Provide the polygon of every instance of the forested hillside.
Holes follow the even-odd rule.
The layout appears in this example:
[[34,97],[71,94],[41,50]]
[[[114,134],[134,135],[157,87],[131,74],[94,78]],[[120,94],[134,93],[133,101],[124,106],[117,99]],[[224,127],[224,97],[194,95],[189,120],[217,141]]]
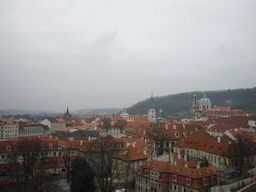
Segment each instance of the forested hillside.
[[[256,87],[250,89],[241,89],[214,91],[206,91],[207,96],[211,101],[213,106],[229,106],[233,109],[241,109],[252,113],[256,113]],[[204,92],[189,92],[185,93],[182,93],[165,96],[159,97],[154,97],[154,105],[157,113],[162,106],[165,114],[177,116],[181,113],[185,113],[190,111],[192,95],[196,94],[199,101],[203,96]],[[149,97],[147,100],[141,101],[127,109],[127,112],[132,115],[138,115],[147,114],[148,110],[151,106]]]

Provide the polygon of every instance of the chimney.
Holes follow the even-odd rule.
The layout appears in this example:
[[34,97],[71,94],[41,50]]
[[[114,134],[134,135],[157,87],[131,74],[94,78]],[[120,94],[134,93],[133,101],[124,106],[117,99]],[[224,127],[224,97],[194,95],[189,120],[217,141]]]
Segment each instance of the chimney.
[[173,125],[173,129],[176,129],[176,125],[174,123]]
[[181,154],[182,153],[178,152],[178,159],[181,159]]
[[177,160],[174,160],[174,165],[177,165]]
[[168,130],[168,125],[166,121],[165,126],[166,130]]
[[184,157],[184,161],[187,161],[187,155],[185,153]]
[[185,124],[183,124],[183,128],[185,129]]
[[132,143],[132,147],[135,148],[135,143]]
[[80,141],[80,146],[84,145],[83,144],[83,141],[81,139]]
[[145,137],[145,144],[147,144],[147,139]]
[[170,157],[170,162],[172,166],[173,164],[173,154],[171,154]]
[[89,137],[88,141],[92,140],[91,139],[91,137]]
[[197,165],[197,169],[200,169],[200,163],[198,161]]
[[145,134],[145,130],[143,134],[144,136]]
[[50,135],[49,137],[51,140],[52,136],[52,135]]
[[235,132],[237,132],[237,128],[235,128]]
[[73,141],[73,137],[68,138],[71,140],[69,141]]
[[144,148],[144,154],[146,157],[146,150]]
[[187,169],[188,165],[188,162],[185,162],[185,166]]
[[195,128],[196,133],[197,132],[197,128]]
[[221,137],[218,136],[217,139],[218,143],[222,142],[221,141]]

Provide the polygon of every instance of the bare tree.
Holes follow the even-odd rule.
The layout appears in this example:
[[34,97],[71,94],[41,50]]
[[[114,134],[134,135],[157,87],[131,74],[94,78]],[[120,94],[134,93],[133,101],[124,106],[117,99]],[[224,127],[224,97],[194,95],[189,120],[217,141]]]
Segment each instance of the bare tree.
[[71,182],[70,181],[70,176],[71,164],[72,156],[71,158],[71,153],[72,143],[69,147],[68,145],[64,151],[63,151],[62,155],[66,170],[67,176],[67,183]]
[[102,119],[103,125],[103,129],[107,132],[111,125],[111,119],[107,117],[104,117],[103,121]]
[[18,155],[21,160],[21,161],[23,168],[24,179],[26,186],[29,182],[29,179],[34,177],[34,167],[35,163],[40,157],[42,150],[43,150],[42,145],[44,145],[44,143],[38,138],[32,138],[30,139],[26,138],[19,142],[16,149]]
[[117,188],[117,187],[123,179],[122,179],[119,169],[118,171],[119,166],[117,165],[117,161],[113,157],[118,151],[121,147],[121,143],[116,142],[112,137],[103,137],[105,138],[100,138],[96,140],[94,140],[88,145],[87,146],[87,151],[85,155],[86,158],[88,163],[91,167],[95,174],[96,181],[96,186],[100,191],[105,192],[111,192],[115,189]]
[[152,140],[154,144],[155,152],[156,156],[158,157],[164,153],[164,143],[166,140],[167,142],[169,138],[168,134],[164,128],[162,128],[159,126],[152,124],[148,130],[149,138],[150,139]]
[[246,159],[249,155],[251,146],[250,148],[250,145],[253,143],[250,143],[245,135],[237,134],[236,137],[236,141],[234,142],[235,143],[229,144],[228,155],[232,163],[233,162],[234,164],[236,169],[239,173],[240,177],[242,175],[244,166],[245,167],[248,166],[250,167],[250,162],[245,161],[245,157]]

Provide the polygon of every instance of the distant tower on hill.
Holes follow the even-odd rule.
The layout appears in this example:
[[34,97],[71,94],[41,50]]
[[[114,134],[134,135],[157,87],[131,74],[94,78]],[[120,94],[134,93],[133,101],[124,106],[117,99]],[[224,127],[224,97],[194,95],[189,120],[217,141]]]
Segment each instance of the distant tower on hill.
[[153,94],[153,90],[152,92],[150,101],[151,103],[151,107],[148,111],[148,119],[151,123],[152,122],[156,123],[156,110],[154,108],[154,103]]
[[70,120],[72,116],[69,111],[69,110],[68,106],[67,109],[66,114],[64,111],[63,119],[66,121],[70,121]]

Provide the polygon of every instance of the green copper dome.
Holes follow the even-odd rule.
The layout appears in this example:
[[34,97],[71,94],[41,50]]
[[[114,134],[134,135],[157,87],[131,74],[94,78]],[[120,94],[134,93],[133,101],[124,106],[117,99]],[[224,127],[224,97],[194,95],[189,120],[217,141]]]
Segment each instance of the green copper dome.
[[127,113],[123,113],[122,116],[129,116],[129,114]]
[[202,98],[201,97],[200,102],[211,102],[209,98]]

